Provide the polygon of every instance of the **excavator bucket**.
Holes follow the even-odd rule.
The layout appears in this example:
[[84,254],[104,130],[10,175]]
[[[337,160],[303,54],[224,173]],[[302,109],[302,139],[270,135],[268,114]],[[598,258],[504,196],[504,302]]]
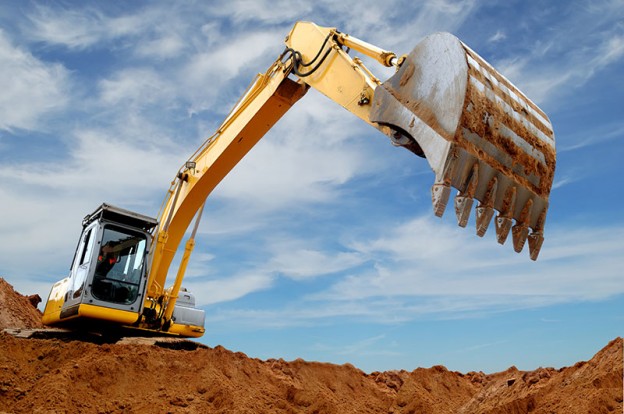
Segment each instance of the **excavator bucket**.
[[544,239],[543,233],[550,191],[552,186],[556,160],[554,136],[551,123],[544,113],[509,81],[466,45],[448,33],[438,33],[423,39],[405,59],[396,73],[375,90],[370,120],[391,129],[391,138],[396,145],[401,145],[426,158],[435,173],[435,180],[432,190],[433,209],[437,216],[442,216],[447,204],[452,186],[458,190],[454,203],[459,225],[466,226],[474,200],[478,201],[476,208],[476,231],[479,236],[484,236],[496,209],[495,226],[497,239],[502,245],[511,231],[515,251],[520,252],[528,238],[530,258],[536,261]]

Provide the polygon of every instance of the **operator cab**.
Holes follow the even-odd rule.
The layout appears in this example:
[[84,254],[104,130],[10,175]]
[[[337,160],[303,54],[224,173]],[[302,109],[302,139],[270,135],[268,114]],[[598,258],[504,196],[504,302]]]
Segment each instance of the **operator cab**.
[[149,232],[158,224],[158,220],[106,204],[102,204],[95,212],[85,217],[83,221],[83,233],[75,255],[70,277],[72,281],[71,298],[85,303],[138,312],[142,309],[142,293],[145,281],[147,253],[151,236]]
[[[146,275],[148,254],[152,238],[151,232],[158,223],[156,219],[106,204],[102,205],[83,220],[83,228],[68,277],[57,283],[57,288],[52,291],[46,307],[58,304],[56,311],[50,309],[50,322],[68,320],[84,317],[131,324],[137,321],[142,310],[147,279]],[[62,293],[62,297],[55,298],[54,292]],[[102,307],[109,310],[101,311]]]

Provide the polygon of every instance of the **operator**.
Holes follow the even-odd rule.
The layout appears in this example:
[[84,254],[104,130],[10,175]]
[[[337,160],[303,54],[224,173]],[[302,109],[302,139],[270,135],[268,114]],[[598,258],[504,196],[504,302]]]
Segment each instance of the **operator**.
[[114,245],[109,242],[102,247],[98,256],[98,260],[96,268],[96,276],[101,278],[105,278],[106,276],[118,260],[119,252],[114,250]]

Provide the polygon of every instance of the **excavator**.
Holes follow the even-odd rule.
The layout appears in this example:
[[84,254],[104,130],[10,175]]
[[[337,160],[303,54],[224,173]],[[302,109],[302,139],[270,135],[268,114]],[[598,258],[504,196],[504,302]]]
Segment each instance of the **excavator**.
[[[391,143],[427,160],[435,176],[431,191],[434,215],[441,217],[449,201],[452,187],[458,190],[453,202],[459,226],[466,227],[476,198],[475,217],[477,236],[483,236],[493,218],[497,241],[503,245],[511,232],[513,249],[519,253],[527,242],[530,258],[536,261],[544,240],[543,234],[556,160],[553,128],[546,114],[508,80],[469,47],[449,33],[436,33],[425,38],[408,54],[399,56],[332,28],[322,27],[310,22],[297,22],[285,39],[286,47],[266,72],[257,76],[221,125],[181,167],[171,184],[157,219],[104,203],[83,219],[83,227],[68,276],[53,285],[42,316],[44,325],[78,330],[100,328],[109,332],[132,331],[137,336],[148,335],[196,338],[204,335],[205,313],[195,305],[195,296],[182,286],[205,201],[217,185],[296,102],[312,87],[388,137]],[[395,71],[385,82],[377,78],[360,57],[350,55],[356,53]],[[172,286],[166,287],[169,269],[185,235],[189,233]]]

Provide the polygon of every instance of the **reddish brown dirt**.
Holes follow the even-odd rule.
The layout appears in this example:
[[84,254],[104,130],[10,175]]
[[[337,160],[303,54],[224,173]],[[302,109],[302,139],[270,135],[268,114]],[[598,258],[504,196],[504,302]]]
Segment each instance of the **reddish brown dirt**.
[[38,295],[24,296],[15,291],[11,285],[4,279],[0,277],[0,330],[7,328],[42,328],[41,318],[42,314],[36,307],[41,301],[41,299]]
[[[367,374],[348,364],[340,366],[314,362],[252,359],[241,353],[234,353],[221,347],[196,349],[191,351],[167,349],[153,345],[127,344],[100,345],[87,342],[52,339],[21,339],[2,333],[0,337],[0,413],[319,413],[375,413],[416,414],[461,413],[465,414],[532,413],[542,414],[561,413],[622,413],[623,338],[615,339],[589,361],[561,369],[546,368],[525,372],[512,367],[506,371],[489,375],[474,372],[463,374],[438,366],[432,368]],[[0,328],[37,326],[39,317],[26,297],[20,295],[0,278]]]

